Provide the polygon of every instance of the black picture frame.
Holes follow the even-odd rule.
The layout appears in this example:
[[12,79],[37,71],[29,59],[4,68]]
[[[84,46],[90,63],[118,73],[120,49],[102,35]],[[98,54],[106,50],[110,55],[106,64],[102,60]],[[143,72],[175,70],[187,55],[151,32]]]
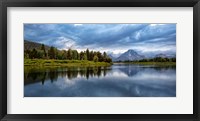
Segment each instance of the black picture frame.
[[[57,121],[58,120],[62,121],[63,120],[74,120],[78,121],[87,120],[95,121],[106,120],[104,121],[111,120],[119,120],[124,121],[128,120],[139,121],[157,121],[155,120],[164,121],[168,120],[173,121],[198,121],[199,119],[200,101],[199,88],[200,90],[199,75],[200,63],[199,65],[200,57],[199,55],[200,53],[200,4],[199,0],[0,0],[0,28],[1,26],[0,33],[0,90],[0,119],[3,121],[22,121],[47,120],[49,119]],[[29,114],[7,114],[7,7],[193,7],[193,67],[193,114],[64,114],[66,115],[58,114],[52,114],[54,115],[46,114],[33,114],[35,115]]]

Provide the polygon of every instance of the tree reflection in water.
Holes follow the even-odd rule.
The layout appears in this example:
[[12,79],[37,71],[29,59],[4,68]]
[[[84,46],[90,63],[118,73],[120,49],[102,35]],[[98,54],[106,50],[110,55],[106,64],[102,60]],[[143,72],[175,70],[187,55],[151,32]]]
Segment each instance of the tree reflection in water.
[[51,80],[51,84],[52,83],[57,80],[59,76],[62,77],[66,77],[70,80],[71,80],[78,77],[78,76],[83,77],[87,79],[89,79],[91,77],[95,77],[106,76],[107,72],[111,70],[111,68],[109,67],[64,67],[66,68],[58,67],[46,67],[41,68],[29,67],[25,67],[24,78],[24,85],[25,85],[42,81],[42,85],[44,85],[46,79],[47,80]]
[[[80,76],[85,78],[88,80],[91,76],[91,78],[96,77],[105,77],[108,72],[112,71],[112,69],[113,68],[104,66],[105,67],[44,67],[40,68],[36,67],[25,67],[24,70],[24,85],[25,85],[38,82],[42,82],[42,86],[43,84],[44,86],[45,80],[51,80],[51,84],[52,83],[57,80],[59,76],[63,78],[64,77],[69,79],[70,80],[71,80]],[[132,66],[126,66],[126,68],[120,68],[120,64],[118,67],[116,65],[115,67],[129,77],[136,75],[136,74],[142,70],[143,71],[145,67],[135,67],[135,68]],[[169,69],[176,69],[176,67],[174,66],[169,66],[165,67],[148,67],[148,69],[151,69],[160,72],[165,71]]]
[[151,66],[144,66],[123,64],[119,65],[115,64],[109,67],[48,67],[24,67],[24,96],[27,97],[71,97],[75,96],[80,97],[155,97],[176,97],[176,67],[170,66],[161,67]]

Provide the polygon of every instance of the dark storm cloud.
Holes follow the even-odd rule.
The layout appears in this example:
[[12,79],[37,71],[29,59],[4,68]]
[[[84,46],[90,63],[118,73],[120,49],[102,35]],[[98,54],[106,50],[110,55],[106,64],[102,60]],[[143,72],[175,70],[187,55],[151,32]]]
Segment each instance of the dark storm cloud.
[[87,48],[99,50],[110,51],[115,53],[119,53],[129,49],[135,49],[142,52],[155,51],[159,49],[161,51],[170,51],[174,52],[176,47],[176,24],[24,24],[24,39],[37,42],[46,44],[48,45],[57,47],[61,49],[66,49],[71,48],[80,50]]

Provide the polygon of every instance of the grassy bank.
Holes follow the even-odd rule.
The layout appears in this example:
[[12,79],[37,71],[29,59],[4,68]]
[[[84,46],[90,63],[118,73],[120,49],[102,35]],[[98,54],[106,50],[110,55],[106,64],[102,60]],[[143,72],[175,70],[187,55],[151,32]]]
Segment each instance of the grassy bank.
[[37,59],[24,59],[24,66],[108,66],[112,65],[112,63],[100,62],[96,62],[84,60],[53,60]]
[[165,66],[176,66],[176,62],[130,62],[134,64],[145,65],[152,65]]

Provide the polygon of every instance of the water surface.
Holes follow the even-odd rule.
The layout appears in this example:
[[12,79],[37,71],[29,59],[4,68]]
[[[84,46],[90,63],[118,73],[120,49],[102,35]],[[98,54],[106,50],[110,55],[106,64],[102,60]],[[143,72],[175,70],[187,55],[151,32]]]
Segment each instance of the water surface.
[[44,68],[29,67],[25,66],[24,77],[24,96],[27,97],[176,97],[176,68],[167,66],[166,67],[146,66],[130,64],[115,64],[109,67],[42,67]]

